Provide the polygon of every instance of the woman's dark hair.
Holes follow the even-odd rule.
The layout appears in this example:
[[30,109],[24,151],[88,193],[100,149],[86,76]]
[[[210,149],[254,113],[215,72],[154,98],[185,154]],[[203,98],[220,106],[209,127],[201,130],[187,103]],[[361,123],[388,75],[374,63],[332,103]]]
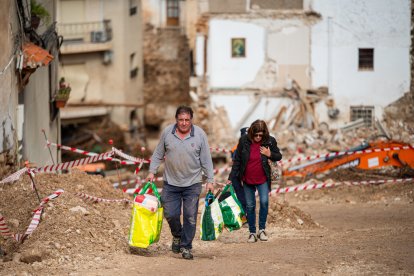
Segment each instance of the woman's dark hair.
[[175,118],[177,119],[179,114],[185,113],[190,114],[191,120],[193,117],[193,111],[191,107],[186,106],[182,105],[183,106],[179,106],[176,111]]
[[248,138],[252,141],[253,141],[255,133],[263,132],[262,143],[268,141],[270,137],[270,135],[266,124],[265,121],[261,120],[255,120],[251,125],[248,130],[248,134],[247,132]]

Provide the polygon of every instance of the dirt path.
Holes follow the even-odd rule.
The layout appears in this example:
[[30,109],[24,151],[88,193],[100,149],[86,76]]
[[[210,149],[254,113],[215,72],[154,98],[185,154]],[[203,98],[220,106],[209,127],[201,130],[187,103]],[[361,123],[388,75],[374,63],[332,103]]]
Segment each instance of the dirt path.
[[[267,242],[247,243],[248,232],[246,228],[232,232],[225,232],[214,242],[202,242],[197,231],[194,243],[194,261],[188,261],[170,251],[171,235],[165,219],[160,241],[138,254],[131,254],[126,241],[128,234],[131,205],[120,203],[94,203],[74,195],[80,191],[103,198],[122,198],[125,194],[109,185],[102,177],[75,174],[71,175],[46,175],[36,177],[41,195],[47,195],[61,187],[66,191],[58,198],[48,204],[38,228],[21,246],[9,240],[0,244],[8,254],[0,258],[0,275],[195,275],[322,275],[353,275],[357,274],[380,275],[414,275],[414,183],[350,187],[344,186],[331,189],[307,191],[271,197],[271,209],[267,231],[271,239]],[[31,211],[38,204],[26,180],[1,188],[0,212],[8,219],[12,231],[22,234],[31,218]]]
[[145,257],[137,255],[125,254],[105,256],[104,264],[90,263],[90,267],[80,269],[72,275],[131,275],[155,273],[159,275],[170,275],[174,273],[181,275],[220,275],[252,275],[314,275],[329,274],[336,275],[367,274],[374,275],[383,274],[387,275],[394,274],[414,274],[414,212],[413,205],[409,203],[385,204],[381,203],[335,204],[322,204],[316,201],[295,204],[300,208],[310,213],[315,221],[323,227],[315,230],[268,229],[272,239],[268,242],[260,242],[253,244],[246,244],[247,229],[243,229],[237,232],[223,234],[219,241],[208,243],[195,241],[195,261],[187,261],[168,251],[168,244],[164,244],[163,250]]

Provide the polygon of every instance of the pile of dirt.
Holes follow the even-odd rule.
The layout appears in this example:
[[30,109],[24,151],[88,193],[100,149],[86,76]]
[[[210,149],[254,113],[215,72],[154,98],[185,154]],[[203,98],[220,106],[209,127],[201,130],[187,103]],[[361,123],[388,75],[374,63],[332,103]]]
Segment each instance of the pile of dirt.
[[[21,245],[10,239],[1,241],[1,247],[7,254],[3,260],[19,259],[24,262],[42,261],[45,265],[73,262],[74,264],[84,258],[94,258],[96,252],[103,251],[117,251],[126,249],[126,238],[128,231],[130,208],[130,204],[114,202],[105,203],[101,202],[97,203],[80,198],[76,193],[82,193],[106,199],[127,199],[128,195],[119,190],[115,190],[109,182],[100,176],[91,176],[75,170],[72,174],[40,174],[35,176],[36,186],[40,197],[44,198],[59,189],[65,190],[59,197],[47,203],[38,228]],[[32,211],[40,205],[35,192],[31,189],[29,176],[25,176],[15,183],[4,185],[0,191],[0,209],[12,233],[24,233],[33,217]]]
[[[39,174],[35,176],[36,185],[40,198],[44,198],[59,189],[65,190],[59,197],[48,202],[45,206],[39,227],[20,245],[12,239],[0,240],[0,247],[8,254],[2,257],[3,265],[12,266],[18,264],[37,262],[38,266],[57,267],[64,264],[75,269],[92,261],[101,261],[102,253],[129,252],[127,241],[132,204],[119,202],[95,202],[81,198],[77,193],[82,193],[105,199],[131,199],[131,197],[118,189],[114,189],[108,180],[98,175],[88,175],[75,169],[71,174]],[[25,176],[15,183],[3,185],[0,189],[0,209],[12,233],[25,233],[33,215],[32,211],[39,205],[39,201],[34,190],[32,190],[29,177]],[[311,220],[310,216],[284,202],[280,203],[272,200],[270,205],[269,224],[282,228],[294,228],[298,229],[315,227],[315,223]],[[171,236],[168,225],[165,220],[160,241],[152,246],[150,251],[144,251],[148,254],[157,254],[169,251]],[[223,240],[236,239],[244,243],[246,234],[237,231],[224,235]],[[194,242],[201,247],[212,246],[199,240],[199,228]],[[204,202],[200,201],[199,216]]]

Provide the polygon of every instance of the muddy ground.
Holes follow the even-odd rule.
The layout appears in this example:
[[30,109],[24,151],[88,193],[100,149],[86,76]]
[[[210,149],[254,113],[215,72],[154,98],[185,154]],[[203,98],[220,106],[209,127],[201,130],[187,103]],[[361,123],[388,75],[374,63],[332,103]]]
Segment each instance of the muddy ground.
[[[357,274],[382,275],[414,275],[414,189],[413,182],[363,186],[348,186],[284,194],[272,197],[267,230],[270,236],[269,242],[247,243],[248,233],[247,228],[232,232],[224,231],[217,241],[209,242],[201,241],[197,230],[193,253],[196,258],[192,261],[183,260],[179,254],[174,254],[169,250],[171,237],[165,220],[160,241],[146,250],[131,253],[127,243],[131,205],[123,203],[96,203],[81,198],[74,193],[81,192],[103,198],[112,199],[130,198],[127,194],[113,188],[109,181],[99,176],[91,176],[76,171],[71,174],[61,175],[36,175],[37,189],[43,198],[58,188],[66,190],[63,194],[47,204],[39,226],[29,238],[19,245],[11,240],[0,240],[0,247],[7,252],[0,260],[0,275],[139,275],[144,274],[169,275],[173,273],[181,275],[217,275],[221,274],[228,275],[319,275],[323,274],[342,275]],[[24,233],[31,219],[32,211],[38,204],[37,198],[31,189],[29,180],[26,176],[18,182],[1,186],[0,212],[5,218],[13,233]]]

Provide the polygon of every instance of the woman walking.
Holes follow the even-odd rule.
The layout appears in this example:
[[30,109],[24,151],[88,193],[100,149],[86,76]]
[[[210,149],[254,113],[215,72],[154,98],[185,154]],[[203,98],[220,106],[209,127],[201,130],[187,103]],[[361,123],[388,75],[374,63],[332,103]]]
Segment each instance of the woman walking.
[[[233,163],[232,169],[229,178],[229,183],[233,177],[239,178],[243,184],[246,201],[247,215],[247,219],[249,226],[249,235],[248,242],[256,242],[258,238],[262,241],[267,241],[268,237],[265,231],[268,212],[270,186],[271,184],[271,169],[268,161],[278,161],[282,159],[282,155],[280,152],[275,138],[270,135],[266,123],[262,120],[256,120],[250,126],[247,134],[240,137]],[[259,231],[256,236],[256,202],[255,193],[257,189],[260,203],[259,218]]]

